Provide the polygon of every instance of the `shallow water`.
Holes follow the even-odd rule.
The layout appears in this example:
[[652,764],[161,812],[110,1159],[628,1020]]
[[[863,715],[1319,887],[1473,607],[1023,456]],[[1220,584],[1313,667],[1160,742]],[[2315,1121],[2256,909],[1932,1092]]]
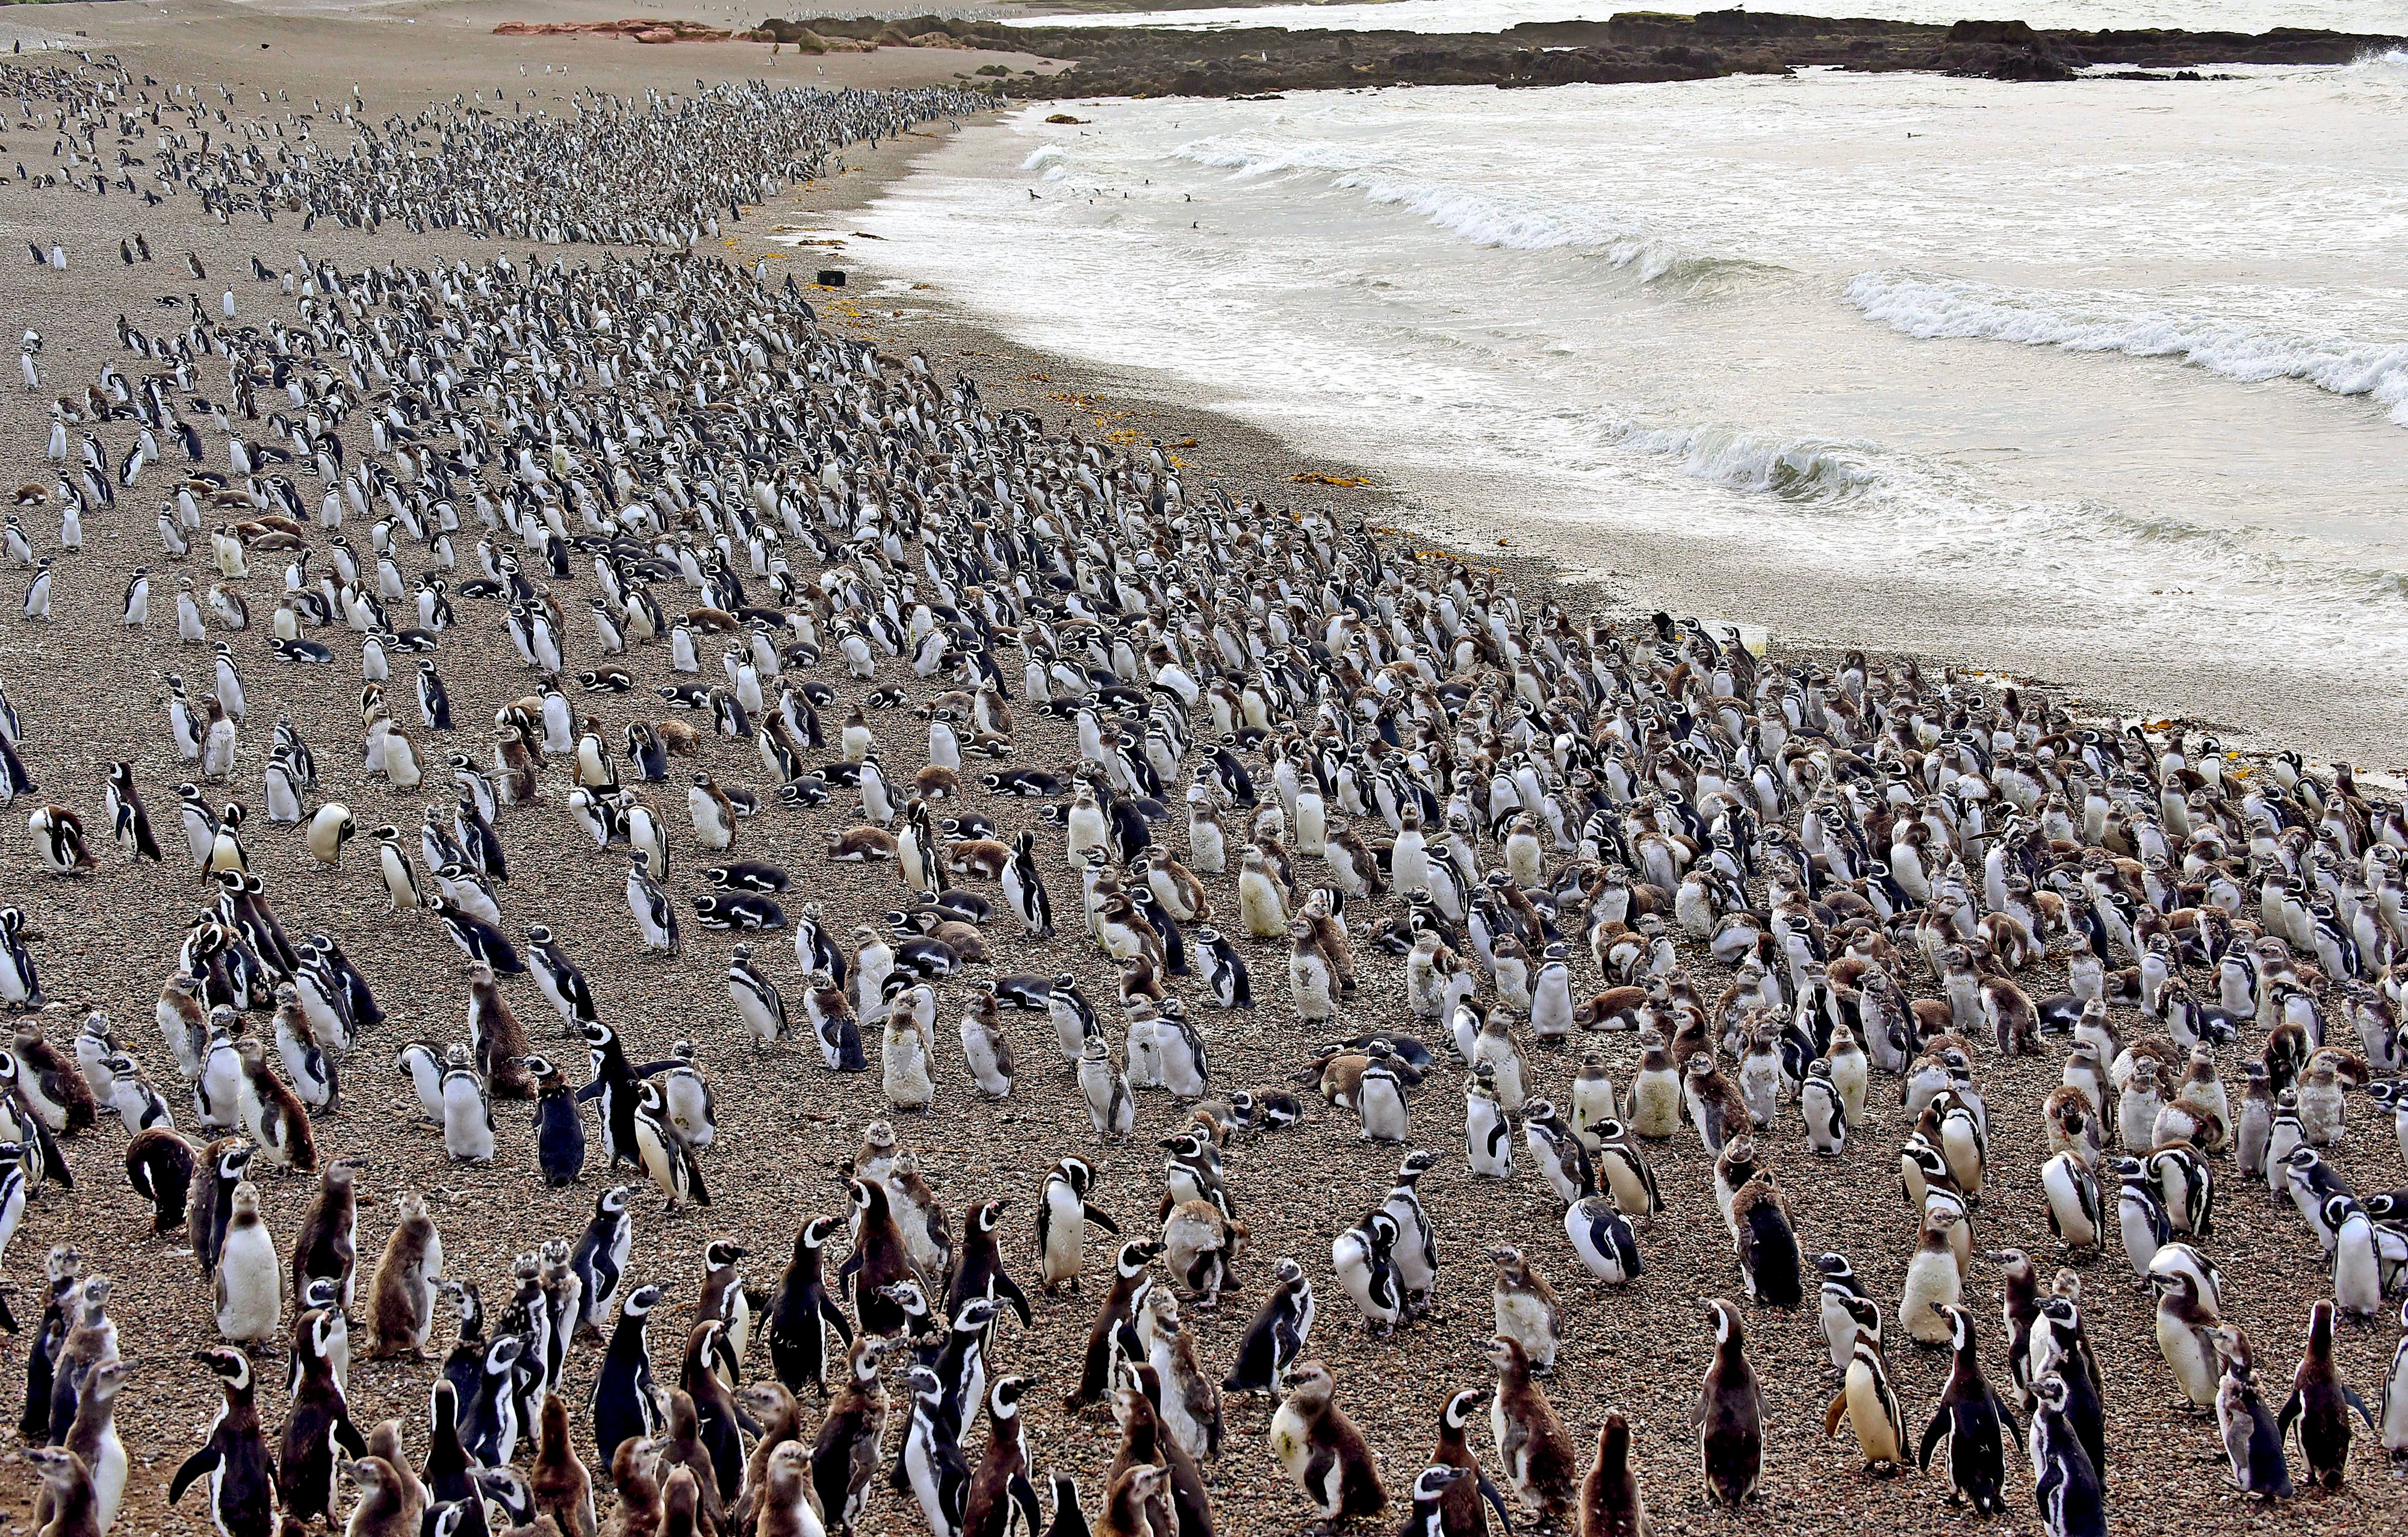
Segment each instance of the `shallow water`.
[[896,278],[937,282],[1025,342],[1099,363],[1157,370],[1200,397],[1324,452],[1378,462],[1442,514],[1546,528],[1548,548],[1576,568],[1662,576],[1669,557],[1694,602],[1765,602],[1764,570],[1848,618],[1847,636],[2085,675],[2086,662],[2172,679],[2178,708],[2212,710],[2219,675],[2358,695],[2408,687],[2408,65],[2380,62],[2341,70],[2262,70],[2228,83],[2012,85],[1915,75],[1795,77],[1503,93],[1480,88],[1301,95],[1282,102],[1082,104],[1083,126],[1044,125],[1040,108],[941,149],[864,217],[886,242],[853,253]]

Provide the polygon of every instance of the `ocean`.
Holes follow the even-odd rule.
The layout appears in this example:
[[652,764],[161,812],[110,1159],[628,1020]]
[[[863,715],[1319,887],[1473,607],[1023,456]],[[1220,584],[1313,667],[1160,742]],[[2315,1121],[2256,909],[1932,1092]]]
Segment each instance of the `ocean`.
[[1078,125],[1046,125],[1053,103],[949,141],[867,211],[852,253],[899,294],[926,281],[1019,341],[1113,368],[1144,370],[1182,395],[1382,470],[1432,530],[1510,536],[1652,603],[1810,639],[1914,647],[2052,677],[2157,709],[2307,734],[2298,744],[2373,764],[2408,757],[2396,701],[2408,690],[2408,58],[2329,69],[2251,69],[2229,82],[2030,84],[1848,73],[1515,92],[1461,88],[1075,105]]
[[[2034,27],[2092,30],[2157,28],[2258,33],[2278,27],[2314,28],[2384,36],[2408,36],[2408,4],[2401,0],[2021,0],[2016,5],[1985,7],[1953,0],[1784,0],[1762,8],[1792,14],[1887,20],[1946,24],[1967,15],[2019,18]],[[1191,31],[1269,25],[1296,29],[1379,29],[1429,32],[1495,32],[1526,22],[1600,21],[1635,8],[1627,0],[1394,0],[1354,4],[1338,3],[1147,10],[1140,6],[1116,12],[1022,16],[1007,19],[1007,24],[1039,26],[1149,26]]]

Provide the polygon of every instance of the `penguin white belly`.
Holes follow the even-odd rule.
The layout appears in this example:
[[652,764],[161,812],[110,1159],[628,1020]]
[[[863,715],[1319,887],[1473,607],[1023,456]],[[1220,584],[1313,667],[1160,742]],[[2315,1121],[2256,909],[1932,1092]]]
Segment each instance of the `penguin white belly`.
[[2211,1346],[2187,1324],[2160,1308],[2156,1324],[2156,1338],[2176,1382],[2192,1407],[2204,1409],[2214,1405],[2221,1369]]
[[1520,1293],[1498,1294],[1493,1304],[1496,1331],[1521,1343],[1535,1368],[1552,1367],[1557,1345],[1545,1305],[1538,1298]]
[[1900,1321],[1910,1338],[1920,1343],[1938,1345],[1949,1343],[1954,1331],[1948,1318],[1933,1310],[1938,1303],[1957,1304],[1961,1300],[1962,1282],[1952,1252],[1918,1251],[1908,1269],[1899,1311]]
[[228,1233],[220,1259],[215,1322],[222,1338],[235,1343],[263,1343],[276,1338],[281,1319],[281,1271],[273,1243],[263,1225]]

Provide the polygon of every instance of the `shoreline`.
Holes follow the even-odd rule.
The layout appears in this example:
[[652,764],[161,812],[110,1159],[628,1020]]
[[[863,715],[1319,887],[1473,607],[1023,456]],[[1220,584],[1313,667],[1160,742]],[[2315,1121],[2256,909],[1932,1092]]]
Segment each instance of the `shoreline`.
[[[836,264],[880,283],[847,289],[842,303],[874,316],[871,327],[904,351],[920,347],[942,376],[958,363],[993,400],[1054,418],[1074,410],[1071,394],[1121,413],[1102,420],[1169,444],[1193,438],[1198,446],[1179,452],[1237,495],[1258,491],[1274,506],[1332,506],[1531,584],[1575,613],[1596,610],[1624,620],[1656,611],[1765,628],[1776,662],[1829,666],[1856,646],[1877,660],[1912,658],[1936,675],[1942,668],[2041,690],[2099,719],[2181,723],[2252,757],[2293,749],[2314,763],[2346,761],[2375,783],[2408,783],[2408,738],[2386,732],[2375,710],[2351,711],[2335,697],[2308,697],[2278,672],[2189,677],[2171,688],[2165,665],[2083,653],[2082,638],[2042,630],[1989,648],[1864,635],[1866,613],[1905,606],[1928,615],[1972,606],[1981,596],[1881,571],[1854,582],[1836,570],[1805,576],[1713,538],[1502,513],[1479,506],[1478,489],[1297,440],[1211,402],[1210,389],[1159,371],[1096,363],[1018,339],[1008,323],[927,284],[892,292],[875,241],[850,240]],[[912,175],[940,144],[925,136],[901,160],[794,211],[824,215],[865,208]],[[748,232],[744,255],[802,260],[792,249],[752,239],[783,219],[782,212]],[[1313,475],[1368,481],[1365,486],[1334,486],[1294,480]],[[1000,114],[987,114],[963,131],[1003,132]],[[1978,349],[1978,340],[1938,344]]]

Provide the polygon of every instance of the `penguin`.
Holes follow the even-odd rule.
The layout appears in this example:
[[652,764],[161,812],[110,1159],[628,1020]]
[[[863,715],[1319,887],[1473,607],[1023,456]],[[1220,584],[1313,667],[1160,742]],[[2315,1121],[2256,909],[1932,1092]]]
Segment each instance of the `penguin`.
[[687,1205],[708,1206],[712,1203],[695,1150],[679,1138],[673,1127],[659,1085],[646,1081],[636,1086],[637,1102],[633,1116],[635,1160],[666,1199],[665,1210],[674,1212]]
[[905,1327],[906,1317],[887,1291],[899,1283],[920,1284],[921,1274],[897,1223],[884,1182],[855,1177],[849,1186],[853,1247],[838,1272],[839,1284],[852,1286],[857,1325],[864,1333],[894,1335]]
[[2035,1477],[2035,1498],[2047,1537],[2107,1537],[2103,1487],[2096,1469],[2071,1422],[2068,1408],[2070,1394],[2067,1379],[2053,1371],[2032,1385],[2034,1404],[2028,1434],[2028,1458]]
[[1578,1529],[1583,1537],[1648,1537],[1653,1529],[1631,1457],[1631,1429],[1621,1412],[1610,1410],[1599,1429],[1596,1454],[1582,1484]]
[[1085,1038],[1078,1064],[1078,1080],[1098,1141],[1114,1143],[1125,1140],[1134,1123],[1134,1104],[1126,1075],[1113,1060],[1109,1044],[1098,1035]]
[[614,1327],[589,1399],[588,1409],[600,1461],[609,1464],[624,1441],[656,1435],[666,1424],[666,1411],[654,1382],[645,1334],[647,1316],[661,1300],[662,1289],[648,1284],[630,1290],[620,1300]]
[[1131,1239],[1124,1243],[1116,1253],[1113,1282],[1106,1294],[1087,1336],[1079,1383],[1066,1398],[1066,1407],[1074,1412],[1103,1398],[1110,1388],[1125,1329],[1133,1320],[1135,1304],[1154,1283],[1150,1270],[1152,1261],[1166,1252],[1164,1243]]
[[1383,1209],[1375,1209],[1334,1242],[1331,1252],[1332,1271],[1365,1320],[1366,1329],[1373,1338],[1385,1338],[1406,1315],[1403,1289],[1391,1256],[1398,1237],[1397,1222]]
[[2329,1300],[2318,1300],[2311,1305],[2305,1347],[2295,1374],[2295,1385],[2275,1420],[2278,1442],[2287,1438],[2296,1420],[2300,1449],[2311,1481],[2328,1489],[2340,1489],[2344,1480],[2351,1439],[2350,1414],[2354,1411],[2373,1429],[2376,1422],[2364,1401],[2338,1376],[2332,1353],[2336,1306]]
[[1074,1155],[1060,1159],[1044,1181],[1036,1214],[1036,1238],[1040,1288],[1049,1294],[1066,1286],[1076,1292],[1084,1268],[1084,1248],[1090,1225],[1118,1237],[1120,1230],[1114,1219],[1088,1199],[1096,1180],[1093,1165]]
[[175,1505],[194,1481],[206,1477],[211,1518],[222,1537],[275,1537],[280,1528],[274,1459],[255,1410],[252,1365],[241,1350],[221,1345],[200,1350],[195,1356],[218,1379],[223,1401],[207,1442],[179,1466],[167,1487],[168,1503]]
[[434,1300],[441,1271],[441,1244],[423,1198],[407,1192],[396,1199],[396,1222],[373,1274],[369,1302],[372,1334],[371,1358],[381,1359],[398,1356],[421,1361],[435,1320]]
[[2020,1429],[2004,1397],[1990,1386],[1982,1373],[1970,1311],[1952,1305],[1944,1308],[1952,1328],[1952,1366],[1938,1405],[1921,1441],[1917,1467],[1928,1473],[1933,1452],[1944,1444],[1947,1447],[1952,1503],[1960,1500],[1970,1503],[1977,1515],[1995,1515],[2003,1512],[2004,1446],[2009,1437],[2020,1441]]
[[1962,1272],[1953,1243],[1953,1230],[1963,1219],[1956,1209],[1937,1206],[1926,1213],[1917,1247],[1908,1265],[1899,1312],[1900,1324],[1909,1339],[1918,1344],[1936,1346],[1950,1343],[1954,1331],[1942,1308],[1961,1302]]
[[2231,1487],[2244,1494],[2264,1498],[2288,1499],[2295,1493],[2284,1451],[2286,1436],[2258,1392],[2249,1344],[2243,1331],[2228,1324],[2218,1329],[2218,1348],[2224,1373],[2217,1392],[2216,1411]]
[[351,1420],[344,1393],[327,1356],[326,1343],[335,1317],[321,1308],[304,1314],[296,1326],[296,1336],[308,1343],[295,1345],[294,1361],[297,1372],[277,1472],[278,1496],[287,1517],[299,1522],[322,1517],[331,1521],[337,1446],[355,1459],[368,1454],[366,1440]]
[[1518,1340],[1500,1333],[1492,1342],[1488,1358],[1498,1381],[1490,1404],[1490,1419],[1503,1477],[1526,1509],[1543,1515],[1568,1510],[1576,1497],[1577,1453],[1545,1392],[1533,1378],[1531,1364]]
[[246,1180],[234,1189],[228,1222],[218,1238],[217,1259],[213,1274],[216,1328],[223,1338],[236,1344],[265,1343],[280,1334],[282,1314],[283,1267],[273,1238],[261,1217],[258,1188]]
[[769,1310],[767,1331],[776,1377],[792,1392],[800,1392],[806,1382],[824,1398],[829,1393],[827,1336],[830,1329],[849,1348],[853,1340],[852,1326],[824,1284],[824,1249],[840,1226],[836,1219],[824,1216],[808,1219],[799,1226],[791,1257]]
[[1512,1124],[1498,1094],[1494,1068],[1483,1061],[1466,1080],[1466,1148],[1469,1170],[1476,1179],[1505,1179],[1511,1177],[1512,1163]]
[[[124,1161],[128,1181],[137,1195],[150,1204],[153,1234],[161,1237],[185,1225],[199,1157],[196,1148],[169,1125],[155,1125],[135,1131],[126,1147]],[[22,1206],[23,1174],[21,1161],[8,1158],[0,1170],[0,1214],[10,1204]]]
[[1319,1519],[1329,1524],[1379,1514],[1386,1507],[1386,1496],[1368,1445],[1357,1428],[1334,1401],[1335,1382],[1327,1367],[1317,1360],[1305,1360],[1291,1369],[1281,1380],[1288,1392],[1271,1419],[1269,1448]]
[[473,1065],[468,1047],[455,1043],[440,1081],[442,1133],[446,1152],[454,1163],[491,1164],[496,1146],[492,1113],[484,1084]]
[[1888,1378],[1886,1366],[1877,1342],[1859,1334],[1842,1386],[1827,1411],[1824,1425],[1826,1439],[1833,1437],[1843,1419],[1851,1425],[1868,1469],[1883,1474],[1904,1468],[1907,1455],[1904,1411]]
[[1302,1269],[1293,1258],[1283,1257],[1274,1266],[1269,1291],[1250,1323],[1221,1386],[1225,1391],[1266,1395],[1277,1391],[1289,1367],[1297,1360],[1309,1339],[1317,1311],[1312,1285]]
[[2088,1159],[2081,1152],[2070,1150],[2056,1154],[2042,1166],[2041,1182],[2046,1199],[2050,1228],[2063,1245],[2075,1249],[2096,1248],[2101,1238],[2100,1191],[2089,1170]]
[[1764,1471],[1763,1417],[1756,1377],[1746,1357],[1744,1334],[1736,1307],[1718,1298],[1706,1304],[1715,1334],[1715,1356],[1707,1372],[1690,1423],[1698,1437],[1701,1469],[1711,1498],[1736,1509],[1750,1501]]
[[853,1533],[866,1506],[872,1481],[882,1458],[887,1405],[879,1367],[894,1342],[866,1333],[850,1346],[843,1381],[830,1405],[811,1452],[811,1479],[818,1504],[829,1527],[840,1533]]
[[290,1262],[292,1290],[296,1301],[305,1296],[309,1280],[324,1277],[334,1284],[339,1307],[347,1310],[354,1305],[357,1236],[357,1202],[354,1164],[346,1159],[335,1159],[322,1168],[318,1187],[296,1231]]
[[1765,1305],[1784,1308],[1798,1307],[1803,1300],[1799,1251],[1786,1205],[1769,1171],[1757,1172],[1732,1195],[1730,1218],[1741,1273],[1750,1299]]
[[633,1232],[630,1188],[618,1185],[597,1196],[591,1217],[569,1259],[569,1269],[578,1280],[580,1314],[572,1332],[599,1341],[603,1323],[617,1319],[621,1286],[632,1251]]
[[163,856],[136,785],[133,763],[121,759],[110,766],[105,797],[105,810],[110,824],[112,839],[136,860],[160,863]]
[[732,949],[728,977],[728,994],[745,1035],[755,1050],[769,1049],[786,1037],[789,1027],[785,1001],[773,981],[752,962],[752,946],[740,943]]
[[535,1167],[553,1189],[574,1185],[585,1171],[585,1116],[578,1108],[578,1093],[546,1057],[520,1057],[520,1066],[535,1084]]

